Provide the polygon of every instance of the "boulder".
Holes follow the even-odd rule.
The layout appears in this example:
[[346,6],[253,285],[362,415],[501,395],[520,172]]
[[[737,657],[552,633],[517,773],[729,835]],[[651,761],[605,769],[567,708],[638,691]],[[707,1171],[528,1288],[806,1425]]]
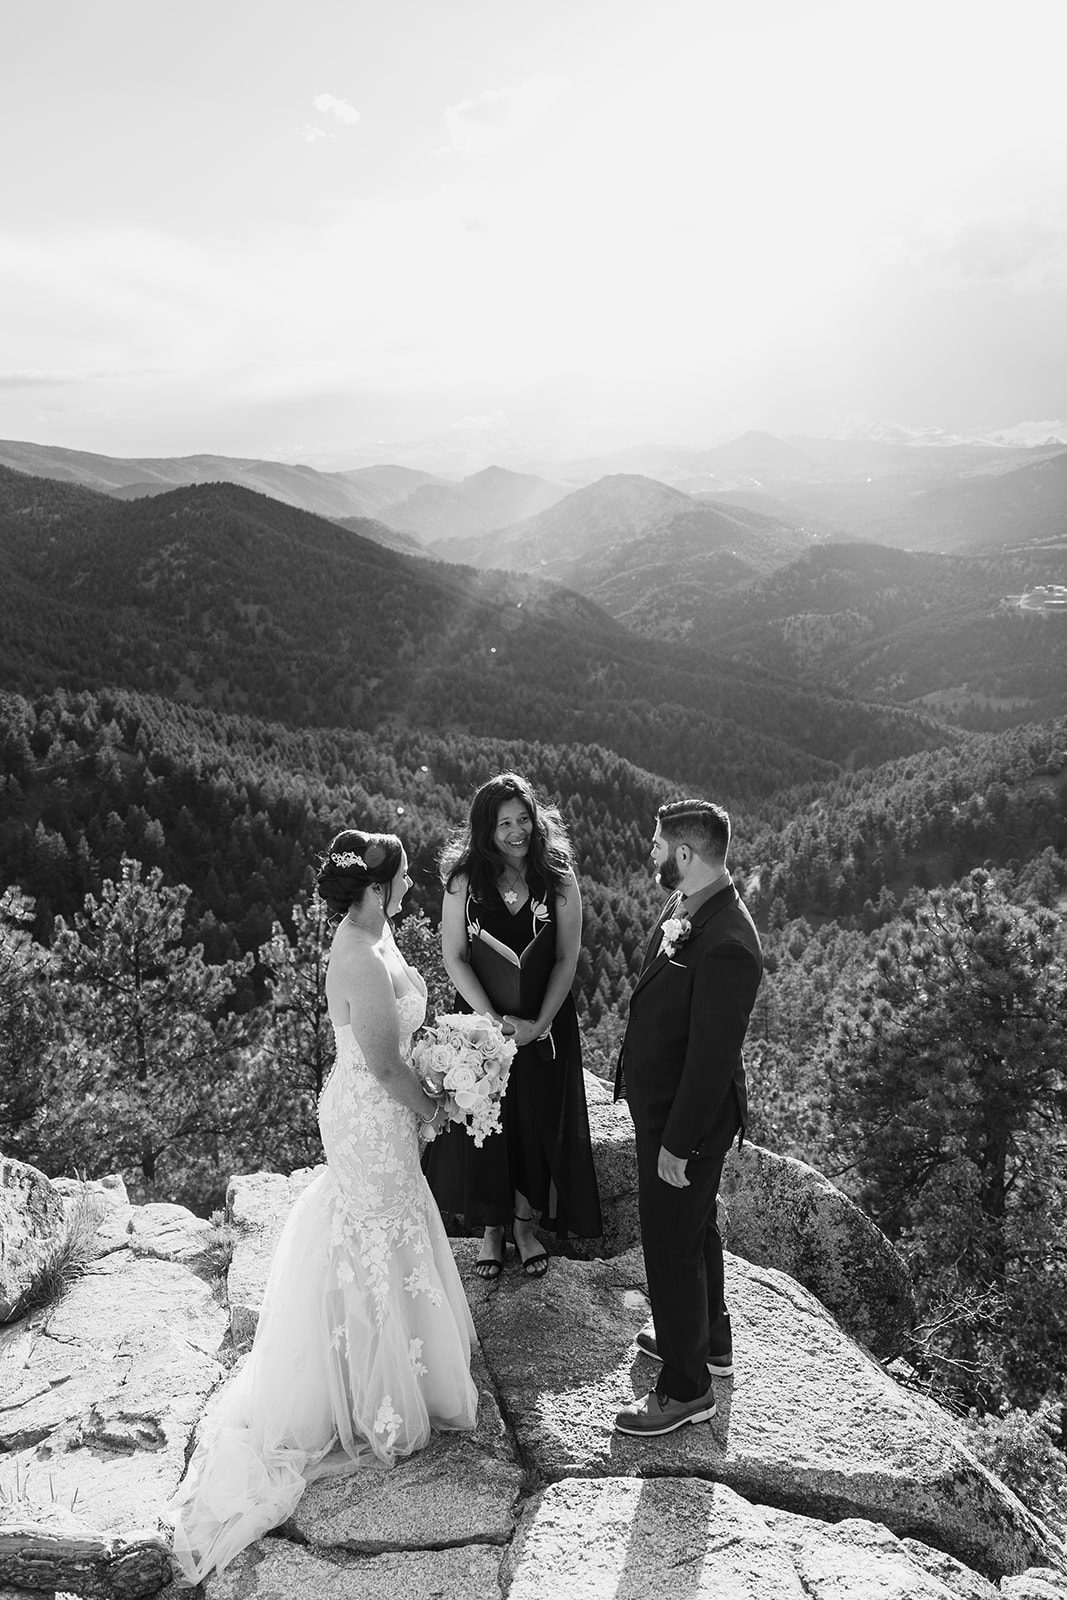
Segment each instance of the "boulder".
[[591,1138],[604,1222],[604,1239],[572,1241],[576,1252],[587,1259],[596,1256],[612,1257],[632,1248],[639,1240],[637,1177],[633,1124],[626,1102],[613,1103],[611,1086],[586,1071],[585,1080]]
[[72,1205],[80,1201],[89,1200],[100,1216],[117,1207],[128,1207],[130,1203],[125,1182],[119,1174],[109,1174],[99,1179],[84,1180],[61,1177],[50,1180],[54,1188],[61,1196],[68,1213]]
[[222,1247],[220,1231],[214,1224],[195,1215],[182,1206],[168,1203],[152,1203],[134,1208],[127,1227],[128,1246],[134,1254],[183,1264],[208,1275],[217,1270],[222,1260]]
[[138,1208],[131,1205],[123,1178],[113,1174],[97,1180],[53,1179],[53,1185],[61,1195],[69,1226],[83,1235],[86,1231],[85,1218],[93,1228],[91,1236],[83,1239],[85,1259],[93,1260],[129,1246],[129,1226]]
[[36,1168],[16,1160],[0,1156],[0,1324],[16,1317],[42,1271],[64,1237],[66,1220],[62,1199],[48,1178]]
[[912,1550],[883,1527],[861,1521],[832,1525],[751,1504],[724,1484],[691,1479],[647,1477],[560,1481],[545,1489],[527,1504],[501,1573],[508,1600],[533,1600],[566,1595],[569,1600],[645,1600],[652,1595],[686,1600],[914,1600],[997,1600],[998,1592],[989,1582],[956,1563],[954,1574],[964,1586],[953,1589],[930,1571]]
[[1001,1585],[1001,1593],[1005,1600],[1067,1600],[1067,1583],[1062,1574],[1048,1568],[1036,1568],[1019,1575],[1003,1578]]
[[266,1172],[233,1176],[227,1188],[224,1214],[233,1231],[233,1251],[227,1275],[227,1297],[229,1301],[231,1336],[237,1347],[251,1343],[275,1247],[293,1202],[321,1168],[298,1170],[288,1177]]
[[848,1333],[882,1359],[890,1359],[904,1349],[916,1315],[913,1285],[905,1262],[875,1224],[831,1181],[799,1160],[775,1154],[748,1142],[728,1154],[719,1191],[727,1211],[726,1242],[732,1252],[752,1263],[783,1271],[812,1291]]
[[[653,1386],[658,1366],[634,1348],[633,1339],[649,1317],[640,1252],[610,1262],[554,1260],[546,1277],[533,1282],[507,1271],[489,1292],[469,1294],[478,1333],[504,1409],[528,1466],[543,1478],[657,1476],[706,1478],[726,1483],[747,1498],[831,1521],[862,1517],[934,1546],[983,1571],[1001,1574],[1064,1562],[1064,1552],[1052,1534],[971,1455],[961,1427],[937,1407],[903,1391],[863,1349],[844,1334],[814,1297],[786,1275],[727,1256],[727,1287],[734,1327],[737,1377],[715,1383],[719,1414],[710,1425],[685,1428],[657,1440],[637,1440],[613,1432],[614,1413]],[[457,1256],[469,1269],[477,1250],[473,1242],[458,1241]]]

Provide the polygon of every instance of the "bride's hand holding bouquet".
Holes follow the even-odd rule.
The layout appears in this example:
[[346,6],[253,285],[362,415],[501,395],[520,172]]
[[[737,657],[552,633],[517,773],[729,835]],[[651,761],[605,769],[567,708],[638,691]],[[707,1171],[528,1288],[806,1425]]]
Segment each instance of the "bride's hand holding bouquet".
[[[424,1029],[412,1048],[412,1064],[428,1096],[444,1100],[448,1122],[462,1123],[479,1148],[489,1134],[500,1130],[500,1110],[516,1048],[514,1040],[505,1036],[500,1025],[485,1014],[450,1014],[438,1016],[432,1025]],[[436,1119],[425,1135],[431,1140],[439,1130]]]

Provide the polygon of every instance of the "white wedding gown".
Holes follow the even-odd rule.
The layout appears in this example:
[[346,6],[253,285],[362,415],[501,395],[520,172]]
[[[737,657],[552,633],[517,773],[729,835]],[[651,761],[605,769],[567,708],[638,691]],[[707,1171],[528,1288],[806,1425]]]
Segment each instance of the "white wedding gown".
[[[441,1217],[420,1169],[416,1117],[385,1092],[369,1070],[350,1026],[335,1027],[336,1061],[319,1098],[319,1124],[328,1164],[296,1201],[279,1241],[266,1288],[254,1345],[244,1367],[224,1388],[171,1507],[176,1520],[174,1554],[186,1578],[195,1583],[292,1514],[308,1481],[377,1460],[388,1465],[426,1445],[433,1429],[473,1429],[478,1395],[469,1373],[473,1323]],[[413,969],[406,969],[411,988],[397,998],[404,1051],[425,1015],[425,986]]]

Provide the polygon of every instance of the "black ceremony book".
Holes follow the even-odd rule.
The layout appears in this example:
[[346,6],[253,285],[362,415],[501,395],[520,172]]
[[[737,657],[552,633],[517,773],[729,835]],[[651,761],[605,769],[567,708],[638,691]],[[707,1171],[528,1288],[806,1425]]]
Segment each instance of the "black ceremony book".
[[482,929],[470,941],[470,963],[495,1009],[502,1014],[534,1017],[539,1009],[555,959],[554,928],[546,923],[520,954]]

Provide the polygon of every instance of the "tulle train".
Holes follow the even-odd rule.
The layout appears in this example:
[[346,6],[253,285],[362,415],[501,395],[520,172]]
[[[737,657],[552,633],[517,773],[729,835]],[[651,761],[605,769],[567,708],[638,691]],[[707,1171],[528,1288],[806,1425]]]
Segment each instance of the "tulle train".
[[197,1450],[175,1499],[175,1556],[187,1580],[200,1581],[212,1568],[222,1568],[244,1547],[292,1515],[308,1482],[376,1460],[388,1465],[424,1446],[434,1429],[471,1429],[475,1422],[477,1390],[468,1373],[473,1327],[457,1269],[439,1213],[420,1175],[425,1204],[389,1215],[357,1219],[328,1167],[299,1196],[280,1239],[268,1281],[254,1346],[245,1364],[208,1408]]

